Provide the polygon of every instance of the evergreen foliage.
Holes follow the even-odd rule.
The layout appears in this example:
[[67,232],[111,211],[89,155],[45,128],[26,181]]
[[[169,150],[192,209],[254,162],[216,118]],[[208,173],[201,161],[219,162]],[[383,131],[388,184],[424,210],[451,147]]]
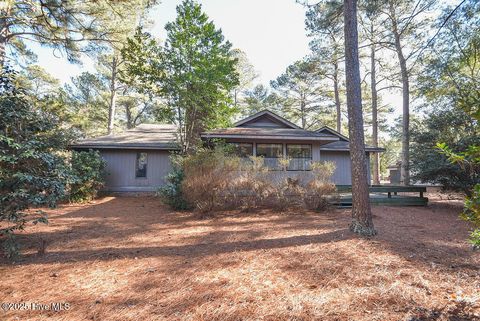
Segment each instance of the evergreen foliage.
[[14,256],[18,250],[14,235],[15,231],[23,230],[27,223],[47,222],[46,217],[41,211],[26,211],[30,208],[41,206],[54,207],[60,199],[65,196],[69,173],[68,166],[60,152],[65,147],[69,140],[65,132],[59,128],[57,117],[40,110],[36,110],[26,98],[23,91],[15,86],[15,75],[10,69],[5,68],[0,75],[0,139],[0,220],[3,226],[0,230],[0,236],[3,240],[4,249],[7,256]]
[[[129,68],[129,77],[134,77],[140,80],[148,86],[159,88],[161,97],[166,101],[168,115],[174,115],[174,121],[178,125],[180,145],[187,151],[195,150],[199,142],[199,135],[202,131],[216,127],[226,126],[235,112],[230,92],[239,84],[238,74],[236,68],[237,61],[234,56],[231,43],[225,40],[222,33],[201,9],[201,5],[191,0],[184,0],[177,8],[177,16],[175,20],[166,24],[167,38],[163,47],[156,45],[145,35],[140,35],[134,41],[130,41],[123,51],[123,55]],[[156,68],[150,68],[144,61],[151,61]]]
[[71,132],[63,129],[59,120],[55,115],[35,106],[32,101],[25,96],[25,90],[17,86],[17,75],[9,68],[4,68],[0,75],[0,144],[0,221],[1,225],[0,234],[6,256],[13,257],[18,253],[19,246],[15,239],[15,232],[24,230],[28,224],[47,223],[47,218],[43,211],[36,209],[42,207],[55,207],[58,202],[66,198],[75,201],[92,199],[102,184],[102,177],[101,172],[104,166],[104,162],[97,152],[73,152],[69,161],[67,147],[72,140]]
[[171,172],[167,175],[166,180],[166,184],[157,191],[157,195],[161,198],[163,202],[171,207],[176,210],[186,210],[192,208],[185,198],[183,194],[182,188],[182,184],[184,179],[183,160],[181,156],[177,155],[172,155],[171,159],[173,167]]
[[106,163],[100,155],[99,151],[88,150],[90,151],[73,151],[71,157],[70,165],[71,167],[71,175],[72,179],[69,183],[69,190],[68,197],[71,202],[80,202],[89,201],[95,198],[99,190],[103,187],[106,173],[105,172]]

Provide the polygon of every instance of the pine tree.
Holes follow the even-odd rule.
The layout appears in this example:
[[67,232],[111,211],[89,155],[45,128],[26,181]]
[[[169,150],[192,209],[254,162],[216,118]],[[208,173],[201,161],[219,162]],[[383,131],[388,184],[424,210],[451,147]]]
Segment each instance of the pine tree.
[[[96,47],[110,43],[119,37],[125,34],[125,25],[109,23],[115,20],[123,20],[125,14],[131,11],[131,1],[118,1],[108,0],[90,1],[86,0],[70,1],[56,0],[42,1],[38,0],[24,1],[14,1],[10,0],[0,3],[0,64],[2,68],[7,59],[28,58],[35,58],[35,54],[28,48],[28,40],[34,41],[41,45],[64,53],[69,61],[78,62],[82,52],[91,52]],[[141,0],[145,5],[154,3],[156,1]],[[8,57],[7,50],[11,53]]]
[[357,18],[357,0],[345,0],[344,5],[345,59],[347,100],[349,127],[350,148],[352,179],[352,222],[350,229],[355,232],[367,236],[372,236],[376,234],[373,223],[369,197],[369,193],[367,175],[367,169],[364,139],[360,73],[359,66],[358,43]]

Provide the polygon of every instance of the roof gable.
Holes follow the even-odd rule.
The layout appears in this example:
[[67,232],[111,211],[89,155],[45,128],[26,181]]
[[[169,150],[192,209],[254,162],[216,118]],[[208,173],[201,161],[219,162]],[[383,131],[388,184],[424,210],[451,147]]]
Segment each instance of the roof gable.
[[243,127],[266,128],[281,128],[300,129],[300,127],[268,110],[264,110],[237,122],[234,125],[234,127]]
[[347,141],[348,143],[349,139],[347,136],[343,135],[337,131],[327,126],[325,126],[315,131],[318,133],[325,133],[334,135],[340,138],[340,140]]

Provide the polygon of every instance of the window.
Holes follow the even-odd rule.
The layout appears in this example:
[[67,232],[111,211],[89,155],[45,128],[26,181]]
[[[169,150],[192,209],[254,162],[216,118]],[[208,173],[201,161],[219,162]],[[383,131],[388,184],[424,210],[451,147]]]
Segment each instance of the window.
[[287,144],[287,157],[289,160],[289,162],[287,170],[296,171],[306,171],[311,170],[312,150],[312,146],[307,144]]
[[251,156],[253,156],[253,143],[229,143],[229,144],[232,148],[233,154],[236,156],[243,158],[247,158]]
[[256,156],[260,156],[264,158],[264,165],[273,170],[281,170],[281,165],[279,161],[283,156],[283,144],[257,144]]
[[147,153],[137,153],[136,160],[136,170],[135,174],[136,178],[146,178],[147,176],[147,160],[148,156]]

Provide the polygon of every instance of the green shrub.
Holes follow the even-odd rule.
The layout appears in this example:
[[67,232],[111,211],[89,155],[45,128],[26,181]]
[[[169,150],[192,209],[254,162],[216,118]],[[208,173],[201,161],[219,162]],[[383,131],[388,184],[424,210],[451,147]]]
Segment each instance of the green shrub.
[[104,186],[105,172],[105,168],[106,164],[98,151],[88,150],[90,151],[73,151],[71,155],[71,179],[69,183],[69,187],[70,191],[68,196],[69,202],[83,202],[93,200],[97,195],[99,190]]
[[[465,200],[464,209],[460,217],[473,224],[474,229],[470,236],[470,241],[476,250],[480,248],[480,183],[476,183],[467,194],[467,196]],[[451,163],[460,165],[463,171],[470,173],[480,173],[480,145],[472,145],[467,148],[465,152],[459,153],[454,152],[445,144],[440,143],[436,145],[440,152],[448,157],[448,159]]]
[[184,172],[182,166],[182,157],[177,155],[173,155],[170,157],[173,167],[172,171],[167,175],[166,180],[166,184],[157,191],[157,195],[161,198],[163,202],[171,207],[176,210],[185,210],[193,208],[183,197],[182,184],[184,177]]
[[466,198],[463,214],[462,212],[461,217],[467,221],[472,223],[475,228],[473,232],[470,235],[470,241],[475,249],[480,249],[480,184],[477,184],[474,188],[471,196]]
[[[463,192],[467,195],[471,193],[473,186],[480,183],[480,166],[465,166],[457,159],[449,159],[450,155],[467,150],[469,145],[480,145],[480,138],[475,121],[469,115],[462,111],[454,108],[439,109],[429,115],[421,122],[413,122],[411,133],[411,161],[412,180],[416,180],[430,184],[440,184],[444,190]],[[449,154],[439,153],[437,142],[448,142],[448,148]],[[440,147],[444,148],[447,146],[441,143]]]
[[36,224],[40,222],[47,223],[47,216],[41,211],[34,211],[34,207],[47,206],[52,207],[56,206],[58,200],[64,197],[69,170],[64,157],[64,151],[69,141],[68,136],[60,127],[57,118],[32,106],[26,98],[22,90],[15,86],[15,74],[7,68],[0,72],[0,236],[5,254],[9,257],[15,256],[18,252],[19,247],[15,239],[15,232],[24,229],[28,223]]

